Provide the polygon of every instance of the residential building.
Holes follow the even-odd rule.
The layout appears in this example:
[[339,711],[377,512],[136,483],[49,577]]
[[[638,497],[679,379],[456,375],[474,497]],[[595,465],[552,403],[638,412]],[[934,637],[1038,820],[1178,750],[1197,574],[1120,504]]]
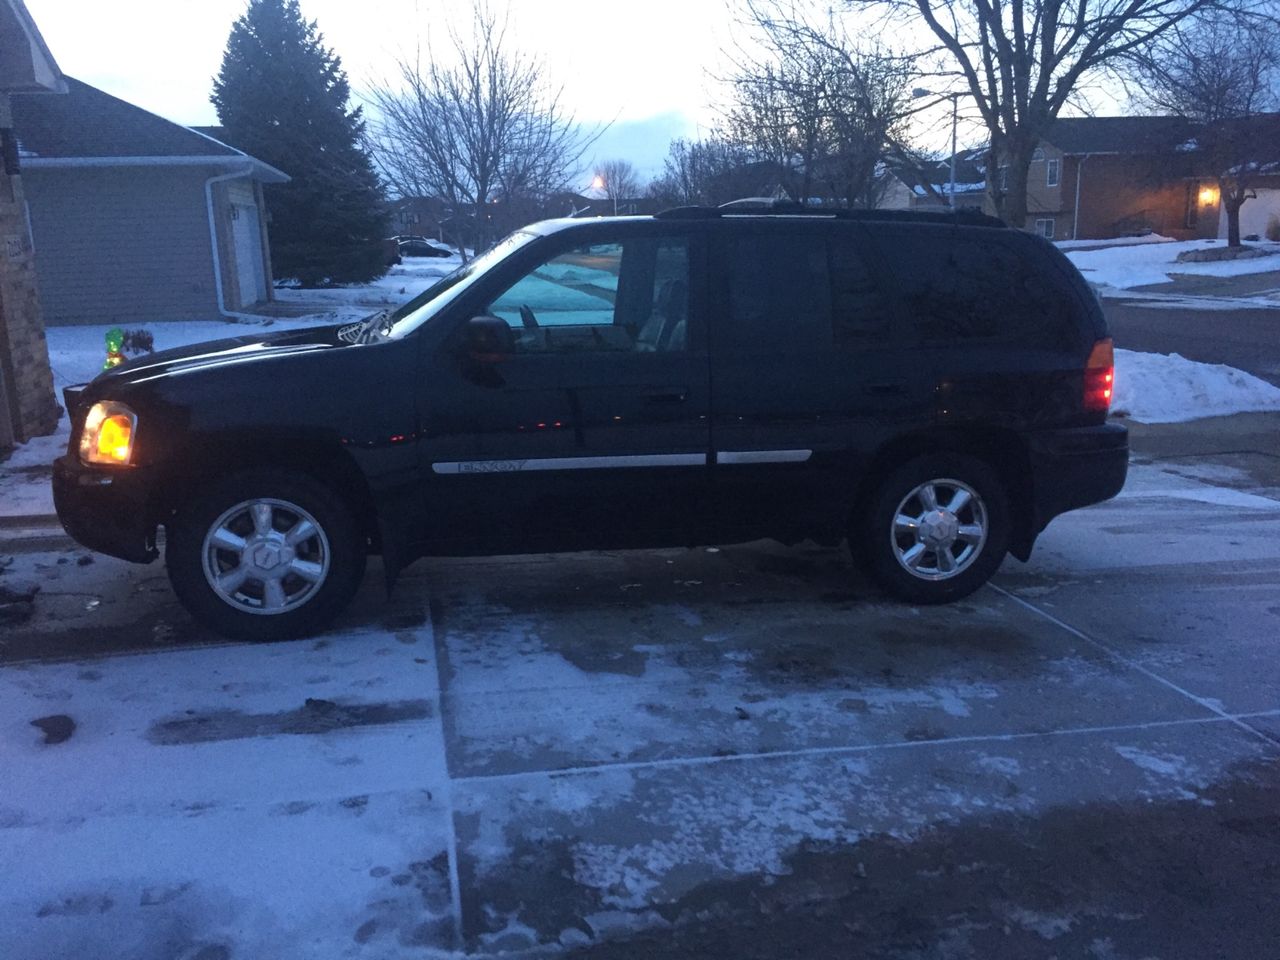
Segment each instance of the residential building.
[[0,240],[4,249],[0,261],[0,451],[29,438],[53,431],[61,412],[55,396],[47,348],[36,267],[27,212],[26,184],[21,174],[18,139],[12,124],[11,99],[18,96],[56,100],[65,95],[64,78],[21,0],[0,0],[0,164]]
[[14,123],[23,170],[42,299],[47,324],[128,324],[141,322],[209,319],[232,314],[272,298],[272,279],[263,184],[287,182],[288,175],[216,139],[164,119],[77,80],[66,78],[68,93],[60,97],[25,95],[13,97]]

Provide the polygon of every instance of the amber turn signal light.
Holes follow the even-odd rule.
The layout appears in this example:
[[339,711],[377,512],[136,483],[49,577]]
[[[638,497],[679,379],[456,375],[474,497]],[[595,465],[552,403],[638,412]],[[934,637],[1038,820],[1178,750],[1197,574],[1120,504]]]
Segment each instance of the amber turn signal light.
[[120,403],[105,401],[95,403],[87,415],[80,439],[79,452],[82,462],[93,464],[127,465],[131,462],[137,419],[132,410]]

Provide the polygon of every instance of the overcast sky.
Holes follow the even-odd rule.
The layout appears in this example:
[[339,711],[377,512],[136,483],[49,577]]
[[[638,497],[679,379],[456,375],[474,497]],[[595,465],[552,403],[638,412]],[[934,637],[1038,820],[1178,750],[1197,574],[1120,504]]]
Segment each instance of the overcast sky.
[[[586,123],[614,122],[596,146],[603,158],[624,156],[648,175],[658,172],[672,137],[692,135],[714,119],[707,105],[715,98],[708,72],[716,70],[719,49],[727,40],[728,15],[724,0],[649,0],[623,4],[609,0],[492,0],[496,10],[509,9],[514,33],[522,47],[544,55],[566,101]],[[167,118],[190,126],[217,122],[209,95],[231,25],[247,5],[241,0],[25,0],[62,71]],[[338,53],[357,93],[388,72],[388,62],[433,38],[440,43],[449,17],[466,16],[471,4],[456,0],[300,0],[305,17],[316,20],[328,46]]]

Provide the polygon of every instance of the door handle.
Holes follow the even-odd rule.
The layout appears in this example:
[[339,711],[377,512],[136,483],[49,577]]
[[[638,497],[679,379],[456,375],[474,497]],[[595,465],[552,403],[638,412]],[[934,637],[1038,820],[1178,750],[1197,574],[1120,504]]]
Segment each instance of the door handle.
[[687,397],[687,390],[680,388],[670,388],[647,393],[645,396],[645,400],[652,403],[677,403],[684,402]]

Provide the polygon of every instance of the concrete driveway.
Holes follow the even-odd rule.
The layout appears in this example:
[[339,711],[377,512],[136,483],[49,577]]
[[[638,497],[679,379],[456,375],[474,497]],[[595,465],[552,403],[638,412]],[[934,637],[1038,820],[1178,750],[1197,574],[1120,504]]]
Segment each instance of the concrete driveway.
[[1009,561],[992,585],[958,606],[919,609],[887,602],[853,576],[840,552],[759,544],[718,549],[419,562],[388,605],[373,575],[343,625],[321,639],[265,646],[226,644],[200,633],[173,603],[160,570],[99,561],[79,567],[79,552],[19,552],[0,583],[39,578],[38,614],[0,639],[0,858],[9,879],[0,893],[0,924],[10,957],[127,956],[134,958],[374,957],[576,951],[598,957],[1265,957],[1276,949],[1280,824],[1274,803],[1280,747],[1280,501],[1142,465],[1121,499],[1055,521],[1028,566]]

